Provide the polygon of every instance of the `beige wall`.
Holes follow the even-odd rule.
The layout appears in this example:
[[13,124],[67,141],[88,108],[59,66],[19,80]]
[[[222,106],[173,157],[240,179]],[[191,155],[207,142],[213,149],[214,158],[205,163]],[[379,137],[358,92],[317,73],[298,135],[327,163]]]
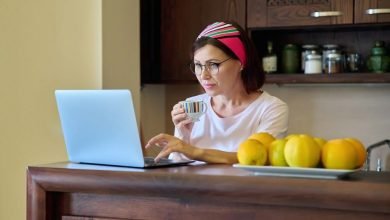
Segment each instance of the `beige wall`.
[[[355,137],[360,139],[366,146],[380,141],[386,139],[390,139],[390,122],[389,118],[390,106],[389,98],[390,92],[390,85],[376,84],[367,84],[355,85],[347,84],[333,85],[321,84],[319,85],[284,85],[280,86],[272,85],[264,85],[265,90],[287,102],[290,108],[289,133],[306,133],[329,139],[343,137]],[[145,135],[147,139],[164,130],[164,131],[172,134],[174,129],[170,115],[170,110],[175,103],[188,97],[199,93],[199,85],[145,85],[142,95],[143,103],[148,103],[148,106],[143,106],[143,109],[164,109],[160,107],[165,105],[165,120],[161,118],[161,114],[148,114],[149,124],[143,124],[146,131]],[[390,170],[390,150],[386,145],[377,150],[373,151],[371,167],[375,168],[377,157],[382,159],[385,170]],[[153,94],[159,94],[158,98]]]
[[26,201],[26,185],[25,172],[28,165],[49,163],[67,160],[66,153],[53,94],[55,89],[84,89],[123,88],[132,90],[138,118],[140,114],[139,19],[139,1],[117,0],[113,1],[109,0],[0,0],[0,98],[1,102],[0,113],[0,171],[1,175],[0,188],[0,219],[25,219]]
[[55,89],[93,89],[102,87],[102,30],[101,0],[0,0],[0,98],[1,102],[0,113],[0,171],[1,175],[0,188],[0,219],[18,220],[25,219],[26,201],[26,166],[33,164],[39,164],[62,161],[67,159],[53,94]]
[[103,84],[103,89],[131,89],[131,90],[136,108],[137,119],[140,117],[140,109],[141,105],[140,100],[140,39],[139,0],[103,0]]

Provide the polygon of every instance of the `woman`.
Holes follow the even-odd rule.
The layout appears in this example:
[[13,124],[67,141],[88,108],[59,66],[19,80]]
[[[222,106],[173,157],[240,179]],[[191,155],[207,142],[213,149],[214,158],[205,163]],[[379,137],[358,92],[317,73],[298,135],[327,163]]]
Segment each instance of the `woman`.
[[207,105],[207,112],[195,123],[188,117],[179,103],[174,106],[171,112],[173,122],[175,126],[175,136],[160,134],[154,137],[147,143],[146,148],[157,145],[162,148],[155,160],[168,156],[173,159],[187,158],[210,163],[221,163],[232,164],[238,162],[236,152],[240,143],[254,133],[261,132],[267,132],[277,137],[281,137],[286,134],[288,121],[288,106],[279,99],[270,95],[266,92],[261,90],[266,77],[259,67],[260,63],[255,50],[244,30],[237,23],[217,22],[206,27],[199,35],[193,45],[192,54],[191,70],[196,76],[205,93],[197,96],[188,98],[187,100],[203,100]]

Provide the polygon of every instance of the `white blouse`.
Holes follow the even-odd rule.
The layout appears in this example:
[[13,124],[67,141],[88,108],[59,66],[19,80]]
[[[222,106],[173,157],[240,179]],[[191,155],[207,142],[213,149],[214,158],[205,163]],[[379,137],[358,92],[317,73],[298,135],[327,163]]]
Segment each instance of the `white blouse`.
[[[215,149],[230,152],[236,152],[240,143],[246,139],[251,135],[258,132],[267,132],[278,138],[282,138],[287,134],[288,122],[288,107],[286,103],[264,91],[264,92],[243,111],[233,116],[227,117],[221,117],[216,114],[211,106],[211,97],[205,93],[200,95],[188,98],[187,100],[203,100],[207,105],[207,110],[205,114],[201,116],[200,121],[195,122],[191,132],[189,141],[191,145],[202,148]],[[183,157],[177,153],[172,153],[169,158],[175,159],[179,159]],[[175,130],[175,136],[182,139],[182,137],[176,128]]]

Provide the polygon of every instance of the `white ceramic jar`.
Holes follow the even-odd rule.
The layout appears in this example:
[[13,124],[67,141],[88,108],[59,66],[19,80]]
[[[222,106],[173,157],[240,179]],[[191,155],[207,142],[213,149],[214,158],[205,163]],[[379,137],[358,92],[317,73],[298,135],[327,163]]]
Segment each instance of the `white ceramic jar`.
[[307,54],[305,58],[305,66],[304,73],[307,74],[321,74],[322,72],[322,56],[318,54]]

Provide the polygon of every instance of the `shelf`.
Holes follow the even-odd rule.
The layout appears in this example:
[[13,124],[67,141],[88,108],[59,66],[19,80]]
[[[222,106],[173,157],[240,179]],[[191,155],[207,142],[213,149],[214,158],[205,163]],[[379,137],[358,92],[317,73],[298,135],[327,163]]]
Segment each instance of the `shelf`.
[[305,74],[266,74],[266,83],[269,84],[309,84],[332,83],[390,83],[390,73],[342,73],[338,74],[313,74],[309,75]]

